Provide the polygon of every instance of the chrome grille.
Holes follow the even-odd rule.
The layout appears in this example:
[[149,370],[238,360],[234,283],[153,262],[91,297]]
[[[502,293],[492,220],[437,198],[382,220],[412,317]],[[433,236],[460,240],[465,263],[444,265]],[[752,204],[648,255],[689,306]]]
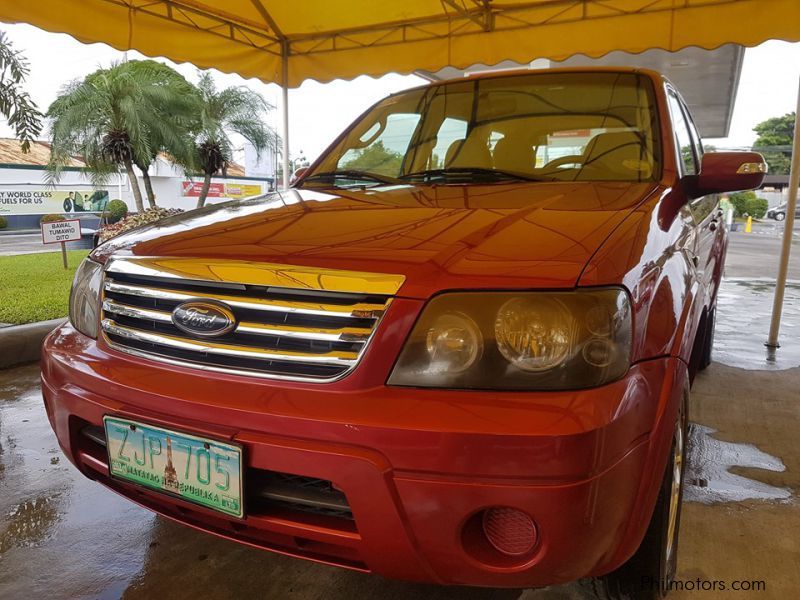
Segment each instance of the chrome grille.
[[[210,370],[285,379],[327,381],[339,379],[356,366],[391,300],[391,294],[370,292],[375,288],[396,291],[403,279],[388,275],[374,281],[367,275],[333,271],[315,272],[308,269],[298,272],[297,268],[249,263],[208,263],[187,259],[116,259],[106,267],[102,303],[102,329],[109,344],[122,351],[158,360]],[[173,323],[172,311],[186,301],[215,301],[230,309],[236,320],[235,329],[211,339],[183,331]],[[240,277],[240,281],[223,280],[220,275]],[[362,285],[368,290],[362,293],[349,291]],[[327,289],[312,289],[313,282]]]

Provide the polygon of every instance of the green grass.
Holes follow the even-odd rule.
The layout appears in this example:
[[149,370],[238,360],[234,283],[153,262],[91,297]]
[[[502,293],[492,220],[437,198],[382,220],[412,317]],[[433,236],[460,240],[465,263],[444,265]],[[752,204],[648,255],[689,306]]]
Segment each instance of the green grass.
[[58,318],[67,316],[69,293],[74,273],[83,258],[87,256],[89,250],[76,250],[67,252],[69,268],[63,269],[61,252],[7,256],[0,256],[0,322],[15,324],[21,324]]

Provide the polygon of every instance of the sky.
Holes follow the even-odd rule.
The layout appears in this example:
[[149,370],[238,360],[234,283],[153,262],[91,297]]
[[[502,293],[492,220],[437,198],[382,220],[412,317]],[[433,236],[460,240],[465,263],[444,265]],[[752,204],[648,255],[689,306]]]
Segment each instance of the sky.
[[[311,161],[344,129],[369,106],[388,94],[425,83],[424,79],[411,75],[390,74],[377,79],[363,76],[350,81],[339,80],[326,84],[309,81],[289,93],[290,139],[290,154],[294,159],[301,153]],[[708,139],[704,141],[721,148],[748,146],[756,139],[751,127],[763,120],[795,110],[800,76],[800,44],[771,41],[746,51],[729,137],[725,139]],[[59,89],[66,83],[124,58],[124,54],[104,44],[83,44],[65,34],[52,34],[25,24],[0,24],[0,30],[6,31],[15,49],[21,51],[29,61],[32,70],[25,87],[43,111],[57,96]],[[273,105],[280,108],[280,90],[278,86],[215,71],[214,76],[219,86],[245,85],[259,92]],[[159,59],[173,66],[189,80],[196,80],[197,69],[189,64],[176,65],[170,61]],[[277,108],[270,115],[271,124],[280,131],[280,113]],[[0,136],[11,136],[11,131],[0,118]],[[144,58],[141,54],[131,51],[126,54],[129,59]]]

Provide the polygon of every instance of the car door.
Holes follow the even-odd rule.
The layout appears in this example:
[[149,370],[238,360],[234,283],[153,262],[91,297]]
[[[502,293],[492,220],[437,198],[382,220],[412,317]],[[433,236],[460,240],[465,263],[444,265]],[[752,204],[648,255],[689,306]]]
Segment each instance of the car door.
[[[716,194],[703,196],[691,200],[688,205],[696,228],[696,236],[693,260],[698,280],[704,296],[704,304],[709,304],[715,294],[718,276],[718,268],[721,264],[724,243],[724,227],[719,206],[719,198]],[[668,89],[668,97],[682,177],[695,176],[699,174],[702,157],[702,144],[683,101],[674,90]]]

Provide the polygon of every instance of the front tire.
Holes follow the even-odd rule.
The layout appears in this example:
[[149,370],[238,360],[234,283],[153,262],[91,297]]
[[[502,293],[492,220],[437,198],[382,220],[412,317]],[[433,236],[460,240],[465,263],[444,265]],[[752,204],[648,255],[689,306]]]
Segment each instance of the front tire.
[[688,425],[687,412],[687,390],[675,424],[670,455],[650,524],[640,547],[630,559],[615,571],[593,581],[594,590],[598,597],[608,600],[654,600],[666,597],[677,570],[677,556],[681,510],[686,461],[686,445]]
[[783,221],[785,218],[785,213],[779,212],[774,214],[774,219],[777,221]]
[[703,346],[698,367],[698,371],[703,371],[712,363],[712,353],[714,341],[716,309],[714,306],[710,312],[707,320],[704,335]]

